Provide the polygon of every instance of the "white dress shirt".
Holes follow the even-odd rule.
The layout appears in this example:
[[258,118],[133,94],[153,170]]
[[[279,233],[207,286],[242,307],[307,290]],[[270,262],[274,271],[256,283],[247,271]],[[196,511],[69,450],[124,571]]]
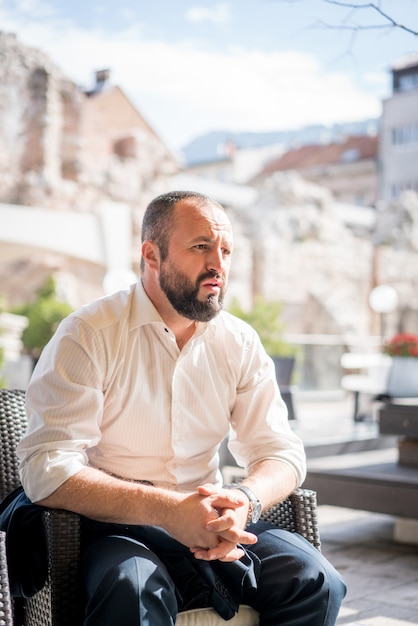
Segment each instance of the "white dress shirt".
[[194,335],[180,352],[174,334],[167,328],[139,282],[128,289],[98,300],[72,314],[62,322],[53,338],[44,349],[27,390],[28,429],[18,446],[21,480],[27,495],[33,502],[46,497],[85,466],[90,465],[124,478],[149,481],[157,485],[178,490],[193,490],[205,481],[221,485],[218,450],[223,439],[230,432],[230,448],[239,464],[247,467],[261,459],[279,459],[293,468],[299,485],[304,480],[306,469],[302,442],[290,429],[286,408],[277,386],[273,361],[266,354],[254,330],[241,320],[223,311],[209,323],[199,323]]

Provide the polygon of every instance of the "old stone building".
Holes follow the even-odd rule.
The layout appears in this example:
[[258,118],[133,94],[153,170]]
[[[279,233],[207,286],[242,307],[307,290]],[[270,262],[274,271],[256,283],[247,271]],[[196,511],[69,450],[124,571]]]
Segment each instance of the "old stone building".
[[[65,253],[59,247],[64,221],[50,220],[49,212],[72,212],[101,215],[104,205],[108,214],[113,211],[112,221],[117,224],[118,216],[131,222],[132,248],[129,254],[131,267],[138,269],[139,252],[138,237],[144,207],[152,197],[167,188],[167,178],[179,169],[176,159],[119,87],[112,86],[108,70],[97,72],[95,87],[87,93],[65,76],[47,55],[38,50],[25,47],[12,34],[0,33],[0,201],[4,206],[20,207],[33,207],[32,217],[41,209],[36,227],[50,235],[51,243],[48,249],[36,246],[36,232],[27,233],[27,247],[16,248],[17,242],[3,240],[0,258],[0,291],[9,304],[16,304],[16,298],[28,299],[49,273],[55,273],[61,282],[61,286],[76,306],[85,301],[102,294],[103,275],[109,270],[104,257],[103,262],[92,262],[88,255]],[[25,220],[20,223],[20,236],[30,221]],[[97,229],[103,228],[102,220],[98,218]]]
[[266,178],[277,172],[285,172],[294,171],[298,173],[305,179],[324,187],[332,192],[336,200],[362,206],[375,206],[377,199],[378,175],[377,161],[378,157],[378,136],[354,136],[342,137],[340,141],[321,145],[315,144],[301,146],[287,151],[277,158],[270,161],[255,178],[254,183]]

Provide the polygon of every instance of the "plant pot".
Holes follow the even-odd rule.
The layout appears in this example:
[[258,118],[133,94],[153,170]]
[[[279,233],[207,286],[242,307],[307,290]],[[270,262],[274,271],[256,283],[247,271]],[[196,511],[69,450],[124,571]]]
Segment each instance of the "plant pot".
[[414,357],[392,357],[392,364],[389,372],[387,390],[387,394],[392,397],[418,397],[418,358]]

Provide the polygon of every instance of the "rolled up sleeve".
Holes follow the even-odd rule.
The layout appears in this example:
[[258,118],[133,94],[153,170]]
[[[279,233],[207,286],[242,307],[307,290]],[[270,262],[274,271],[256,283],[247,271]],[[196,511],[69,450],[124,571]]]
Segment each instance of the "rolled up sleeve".
[[231,420],[232,428],[229,441],[229,448],[239,464],[248,468],[259,460],[272,459],[278,460],[290,466],[295,474],[296,480],[299,487],[303,482],[306,475],[306,456],[302,441],[291,429],[288,418],[287,408],[281,396],[276,380],[274,364],[270,358],[261,352],[251,359],[251,364],[248,369],[249,373],[243,384],[239,387]]
[[[92,360],[89,353],[92,348],[82,344],[80,337],[82,330],[77,321],[68,320],[58,330],[54,341],[46,346],[36,367],[26,393],[26,402],[29,425],[17,448],[20,463],[19,470],[21,482],[28,497],[35,502],[50,495],[69,478],[88,465],[87,450],[98,443],[100,436],[100,424],[103,402],[103,395],[100,388],[99,377],[92,364]],[[71,334],[67,331],[71,325]],[[59,376],[55,375],[58,368]]]

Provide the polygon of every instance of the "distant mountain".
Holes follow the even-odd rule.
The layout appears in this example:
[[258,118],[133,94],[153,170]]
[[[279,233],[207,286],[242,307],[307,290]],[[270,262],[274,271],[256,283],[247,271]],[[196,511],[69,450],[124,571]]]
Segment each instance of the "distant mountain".
[[185,165],[193,165],[220,160],[226,157],[228,153],[228,146],[234,145],[237,149],[255,148],[278,144],[283,145],[286,149],[292,147],[318,143],[322,144],[337,141],[341,136],[354,135],[376,134],[379,126],[379,119],[368,119],[364,121],[340,124],[335,124],[331,126],[319,125],[312,125],[289,131],[255,132],[240,132],[216,131],[197,137],[182,148],[182,152]]

